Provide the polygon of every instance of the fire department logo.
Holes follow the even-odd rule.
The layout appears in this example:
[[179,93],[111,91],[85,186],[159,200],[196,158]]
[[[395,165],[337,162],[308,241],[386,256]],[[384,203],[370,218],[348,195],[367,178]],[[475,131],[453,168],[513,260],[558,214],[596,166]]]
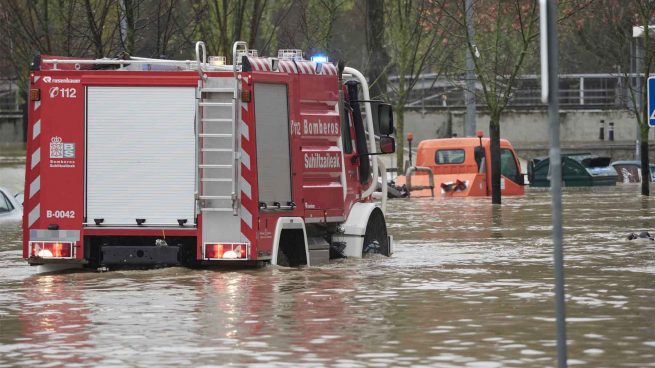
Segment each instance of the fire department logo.
[[59,92],[59,87],[51,87],[49,91],[50,98],[56,98],[58,96]]
[[51,138],[50,147],[50,158],[75,158],[75,143],[69,143],[63,142],[61,137],[56,136]]

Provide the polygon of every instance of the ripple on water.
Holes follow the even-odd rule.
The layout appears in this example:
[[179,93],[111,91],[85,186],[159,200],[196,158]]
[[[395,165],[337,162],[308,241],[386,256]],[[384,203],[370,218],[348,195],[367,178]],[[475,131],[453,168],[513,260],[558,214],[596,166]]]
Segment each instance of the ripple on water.
[[[336,366],[539,367],[555,365],[555,340],[549,339],[555,323],[552,308],[552,242],[550,236],[550,201],[547,191],[528,191],[525,197],[504,199],[503,207],[491,206],[486,199],[389,201],[388,229],[397,241],[394,258],[344,259],[316,269],[290,270],[272,267],[257,270],[219,271],[175,268],[147,271],[39,275],[22,261],[20,224],[0,228],[0,366],[225,366]],[[581,190],[565,193],[565,256],[567,268],[567,308],[571,353],[570,365],[655,367],[653,355],[652,305],[655,244],[629,242],[624,238],[629,231],[655,228],[654,199],[642,200],[628,189],[618,187],[611,191]]]

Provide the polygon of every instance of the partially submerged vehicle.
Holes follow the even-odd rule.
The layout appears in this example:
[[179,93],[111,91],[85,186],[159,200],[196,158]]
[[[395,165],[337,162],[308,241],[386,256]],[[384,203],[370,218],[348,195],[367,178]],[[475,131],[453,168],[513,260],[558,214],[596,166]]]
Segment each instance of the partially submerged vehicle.
[[[398,176],[394,181],[395,187],[406,191],[410,197],[435,196],[435,191],[443,196],[465,197],[470,196],[491,196],[491,164],[490,139],[483,137],[480,131],[477,137],[430,139],[421,141],[418,146],[416,156],[416,165],[408,168],[403,176]],[[523,179],[517,154],[508,140],[500,139],[501,158],[501,195],[524,195]]]
[[[610,164],[617,172],[617,183],[640,183],[642,180],[641,162],[638,160],[622,160],[620,161],[616,161]],[[651,182],[655,182],[655,164],[649,164],[649,169],[650,173],[649,178]]]
[[393,251],[392,238],[387,234],[384,207],[374,203],[375,185],[384,166],[374,155],[394,152],[392,106],[370,100],[367,81],[358,70],[323,60],[304,60],[301,50],[279,50],[278,57],[260,57],[243,42],[234,43],[231,66],[222,57],[206,57],[204,42],[196,43],[196,60],[181,61],[125,57],[118,59],[75,59],[42,55],[36,58],[31,71],[25,193],[23,256],[31,265],[53,265],[89,268],[250,265],[316,266],[340,256],[361,257],[372,252],[389,256]]
[[[562,174],[562,185],[570,187],[595,186],[612,186],[616,185],[618,175],[616,171],[610,164],[612,158],[583,153],[561,154]],[[550,187],[550,162],[548,157],[534,158],[528,166],[528,175],[531,186],[538,187]]]
[[21,220],[23,214],[22,199],[22,193],[17,194],[13,195],[8,189],[0,187],[0,222],[16,221],[17,222]]

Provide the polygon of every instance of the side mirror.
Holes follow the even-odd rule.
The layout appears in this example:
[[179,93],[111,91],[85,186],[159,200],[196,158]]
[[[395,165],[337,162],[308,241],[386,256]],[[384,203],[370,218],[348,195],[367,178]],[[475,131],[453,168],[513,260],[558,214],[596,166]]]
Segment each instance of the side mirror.
[[381,136],[380,139],[379,143],[380,147],[380,151],[385,154],[394,153],[395,151],[395,140],[393,137],[385,136]]
[[525,184],[525,179],[524,174],[520,173],[518,173],[516,177],[516,183],[523,186],[527,184]]
[[529,160],[527,166],[527,177],[529,182],[532,183],[534,182],[534,170],[535,164],[534,160]]
[[380,135],[385,135],[387,136],[393,134],[394,130],[393,119],[393,111],[391,105],[383,103],[379,103],[377,106],[377,114],[375,122],[377,126],[377,130]]

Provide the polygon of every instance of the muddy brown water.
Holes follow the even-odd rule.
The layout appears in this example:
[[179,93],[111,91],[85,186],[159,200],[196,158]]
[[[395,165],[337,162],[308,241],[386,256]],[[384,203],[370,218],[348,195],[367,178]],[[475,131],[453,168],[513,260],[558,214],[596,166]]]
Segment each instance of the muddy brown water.
[[[388,367],[407,366],[458,367],[548,367],[556,364],[549,194],[543,190],[530,190],[521,198],[505,198],[501,208],[490,206],[488,199],[398,200],[388,203],[388,225],[397,242],[395,256],[341,260],[324,267],[305,269],[266,268],[254,270],[223,271],[174,268],[147,271],[89,272],[43,275],[21,261],[21,224],[0,223],[0,367],[101,366],[289,366]],[[569,364],[590,367],[655,367],[655,242],[626,241],[627,233],[644,229],[655,232],[655,198],[639,198],[637,185],[611,188],[566,190],[564,195],[565,247]],[[0,166],[1,185],[20,188],[20,166]]]

